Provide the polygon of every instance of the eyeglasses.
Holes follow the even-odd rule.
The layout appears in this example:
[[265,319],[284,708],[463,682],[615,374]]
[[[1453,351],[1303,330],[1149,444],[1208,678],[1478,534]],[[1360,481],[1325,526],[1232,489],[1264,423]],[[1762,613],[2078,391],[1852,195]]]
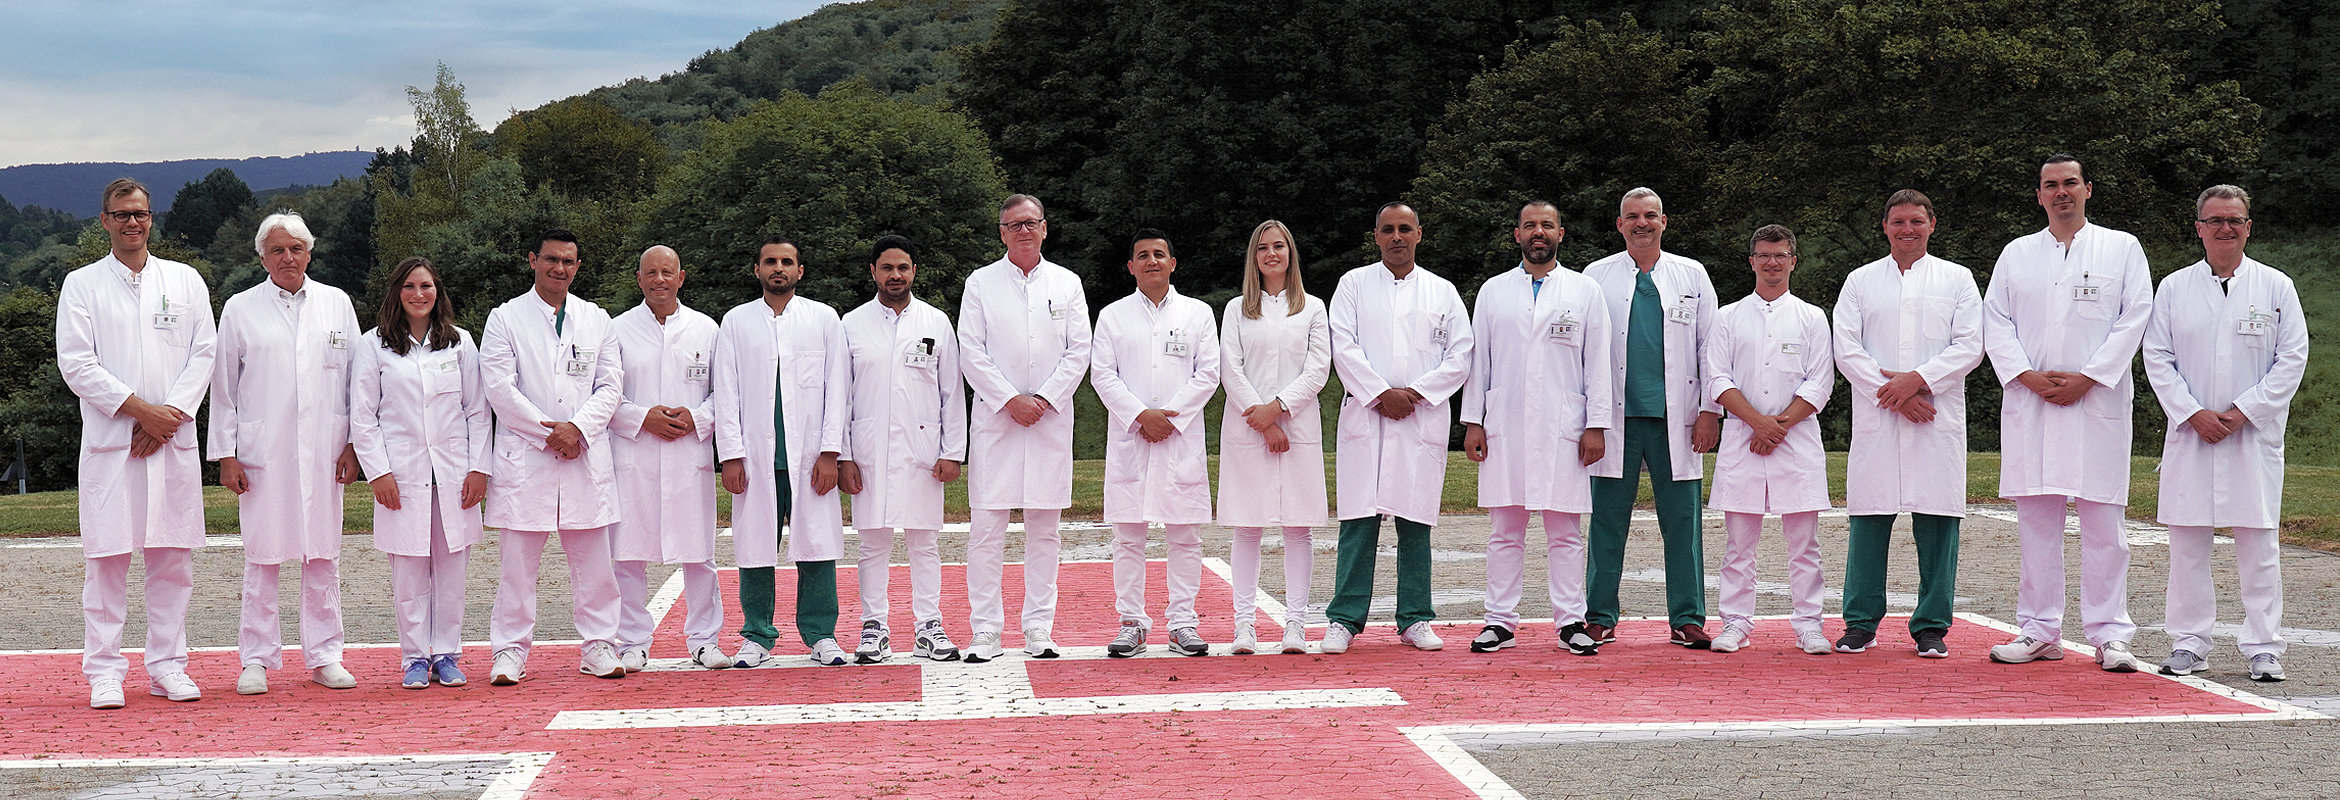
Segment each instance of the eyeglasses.
[[145,221],[151,218],[151,212],[144,210],[132,210],[128,211],[109,211],[104,213],[118,223],[126,223],[134,221]]
[[1761,262],[1782,262],[1792,260],[1796,258],[1796,254],[1792,253],[1782,254],[1758,253],[1750,253],[1750,256],[1753,260]]
[[1039,220],[1023,220],[1000,223],[1000,227],[1017,233],[1032,233],[1044,225],[1045,219]]
[[2199,218],[2196,222],[2214,228],[2224,227],[2231,228],[2239,228],[2250,222],[2250,218],[2244,217],[2209,217],[2207,218]]

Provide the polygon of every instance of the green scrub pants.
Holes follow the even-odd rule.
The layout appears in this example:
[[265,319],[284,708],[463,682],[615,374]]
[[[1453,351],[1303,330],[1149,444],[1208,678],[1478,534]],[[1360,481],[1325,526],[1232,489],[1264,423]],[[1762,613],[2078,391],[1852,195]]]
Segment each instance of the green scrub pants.
[[1664,419],[1649,417],[1628,417],[1617,445],[1623,461],[1621,478],[1592,478],[1592,512],[1588,535],[1587,586],[1587,623],[1615,627],[1620,611],[1619,591],[1627,534],[1643,466],[1648,467],[1663,542],[1669,624],[1674,627],[1706,622],[1701,513],[1702,480],[1674,480]]

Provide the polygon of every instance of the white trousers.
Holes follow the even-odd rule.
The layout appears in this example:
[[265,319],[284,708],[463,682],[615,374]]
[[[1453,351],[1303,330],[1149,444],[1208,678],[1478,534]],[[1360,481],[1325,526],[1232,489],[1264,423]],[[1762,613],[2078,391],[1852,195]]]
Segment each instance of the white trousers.
[[[193,589],[190,549],[154,547],[141,549],[145,565],[144,591],[146,618],[145,671],[152,677],[184,672],[188,660],[184,624]],[[128,610],[128,576],[133,554],[124,553],[106,557],[86,559],[83,607],[85,621],[84,674],[90,680],[125,680],[129,663],[121,653],[122,633]]]
[[2059,641],[2067,597],[2065,561],[2065,503],[2076,505],[2081,543],[2081,612],[2084,632],[2091,645],[2131,641],[2136,630],[2127,608],[2126,580],[2129,561],[2122,506],[2057,495],[2038,495],[2013,498],[2017,507],[2021,560],[2016,613],[2022,634],[2041,641]]
[[[1799,634],[1821,631],[1824,583],[1817,540],[1818,511],[1781,514],[1784,546],[1787,552],[1791,597],[1791,627]],[[1751,632],[1757,581],[1757,561],[1764,514],[1725,512],[1727,537],[1726,554],[1719,575],[1720,591],[1717,605],[1726,625],[1736,623]]]
[[[1522,618],[1515,612],[1522,598],[1525,567],[1524,542],[1530,514],[1523,505],[1488,508],[1491,530],[1487,553],[1487,587],[1484,623],[1516,631]],[[1580,514],[1541,510],[1540,515],[1546,537],[1549,600],[1556,627],[1585,621],[1586,544]]]
[[[310,670],[341,662],[343,641],[337,559],[307,559],[300,566],[299,622],[304,665]],[[279,564],[246,563],[244,572],[239,650],[242,665],[257,665],[273,670],[283,667],[281,629],[279,611]]]
[[423,659],[439,655],[460,655],[469,550],[449,551],[434,486],[431,497],[432,523],[429,556],[406,556],[386,553],[390,567],[394,607],[403,660]]
[[[892,529],[859,529],[859,556],[857,576],[863,620],[888,625],[890,568],[894,537]],[[914,619],[920,626],[930,621],[939,622],[941,567],[937,530],[904,530],[902,534],[908,554],[912,592],[911,603]]]
[[[572,621],[582,642],[617,644],[619,592],[611,563],[609,533],[606,527],[558,531],[568,564],[573,598]],[[492,653],[515,649],[525,658],[532,646],[537,613],[537,584],[541,554],[551,532],[504,530],[500,538],[501,573],[490,625]]]
[[[1309,604],[1313,573],[1311,528],[1306,527],[1282,527],[1284,552],[1285,604],[1284,627],[1304,627]],[[1235,527],[1230,556],[1233,589],[1232,600],[1233,619],[1238,623],[1253,621],[1256,615],[1256,600],[1263,528],[1257,527]]]
[[[2216,620],[2215,593],[2211,576],[2212,527],[2170,526],[2170,576],[2166,599],[2165,628],[2173,640],[2173,647],[2206,656],[2211,652],[2210,632]],[[2287,647],[2280,635],[2283,604],[2279,538],[2272,528],[2238,528],[2232,530],[2244,621],[2237,643],[2246,657],[2267,653],[2281,656]]]
[[[714,644],[723,627],[723,611],[718,575],[714,561],[678,565],[684,584],[683,598],[685,609],[684,631],[686,650],[694,652],[702,646]],[[649,611],[648,561],[617,560],[613,564],[613,574],[620,596],[616,634],[617,649],[621,652],[649,650],[658,621]]]
[[[1199,524],[1165,525],[1167,604],[1164,618],[1172,630],[1200,625],[1194,603],[1200,587],[1202,554]],[[1146,543],[1150,526],[1145,523],[1114,523],[1111,549],[1117,613],[1122,621],[1136,621],[1148,629],[1153,628],[1153,619],[1147,614],[1145,598],[1147,582]]]
[[[967,560],[967,574],[971,634],[1003,631],[1004,615],[1001,589],[1004,567],[1005,534],[1010,514],[1008,509],[972,509]],[[1052,629],[1056,603],[1061,509],[1024,509],[1025,533],[1023,560],[1024,600],[1021,621],[1024,628]]]

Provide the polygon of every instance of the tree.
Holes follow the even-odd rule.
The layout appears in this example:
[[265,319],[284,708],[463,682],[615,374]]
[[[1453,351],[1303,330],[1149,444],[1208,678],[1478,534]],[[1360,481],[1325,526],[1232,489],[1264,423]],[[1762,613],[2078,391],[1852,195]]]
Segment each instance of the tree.
[[427,164],[433,177],[443,181],[443,187],[450,193],[461,192],[467,152],[480,132],[470,113],[464,85],[456,81],[453,72],[442,62],[438,62],[434,86],[427,90],[410,85],[406,89],[418,128],[414,149],[418,159]]
[[0,374],[16,376],[0,394],[0,466],[12,461],[21,441],[29,470],[28,490],[39,491],[73,488],[78,479],[79,403],[62,379],[57,363],[55,345],[56,297],[46,292],[23,286],[0,299]]
[[2253,216],[2264,221],[2326,225],[2340,224],[2340,195],[2340,162],[2332,158],[2331,133],[2340,122],[2340,28],[2340,0],[2225,0],[2219,5],[2226,25],[2191,41],[2190,73],[2203,82],[2235,80],[2244,93],[2264,107],[2267,133],[2257,167],[2240,178],[2254,196]]
[[187,184],[178,190],[161,227],[193,249],[204,250],[212,245],[223,223],[242,212],[258,207],[252,189],[229,168],[220,166],[201,179]]
[[587,96],[564,99],[530,111],[517,113],[500,125],[493,136],[500,150],[517,161],[528,186],[543,187],[576,197],[636,199],[650,194],[667,155],[648,125],[628,120],[607,104]]

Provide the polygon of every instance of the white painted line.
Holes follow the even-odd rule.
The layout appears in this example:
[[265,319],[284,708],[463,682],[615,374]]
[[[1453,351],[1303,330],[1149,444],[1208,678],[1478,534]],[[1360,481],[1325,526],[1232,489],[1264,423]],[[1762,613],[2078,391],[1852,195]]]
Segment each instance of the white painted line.
[[89,768],[125,768],[186,769],[342,765],[484,762],[503,761],[505,765],[479,797],[483,800],[520,800],[555,754],[550,752],[510,752],[512,753],[360,755],[293,757],[199,757],[181,758],[159,757],[104,759],[36,759],[0,761],[0,770],[84,769]]
[[[1257,588],[1255,580],[1255,607],[1275,624],[1280,624],[1287,614],[1287,607],[1271,593]],[[1226,560],[1214,557],[1207,557],[1203,559],[1204,567],[1233,586],[1232,565]]]
[[646,609],[654,627],[662,625],[668,613],[680,598],[685,586],[683,571],[677,569],[669,574],[668,578],[662,582],[657,593],[646,602]]
[[521,800],[534,781],[556,754],[548,752],[513,753],[505,769],[481,795],[479,800]]
[[1402,733],[1428,756],[1482,800],[1525,800],[1524,796],[1484,765],[1478,758],[1454,742],[1447,729],[1429,727],[1400,728]]
[[[1642,583],[1665,583],[1667,577],[1662,568],[1647,568],[1622,574],[1620,579]],[[1792,587],[1789,583],[1757,580],[1754,589],[1758,594],[1781,596],[1793,596]],[[1919,595],[1899,592],[1885,592],[1885,598],[1888,606],[1896,608],[1915,608]],[[1833,600],[1842,603],[1842,587],[1824,587],[1819,597],[1823,602]],[[1720,574],[1709,573],[1704,576],[1703,585],[1709,588],[1720,587]],[[1953,606],[1970,603],[1973,598],[1966,596],[1953,596]]]

